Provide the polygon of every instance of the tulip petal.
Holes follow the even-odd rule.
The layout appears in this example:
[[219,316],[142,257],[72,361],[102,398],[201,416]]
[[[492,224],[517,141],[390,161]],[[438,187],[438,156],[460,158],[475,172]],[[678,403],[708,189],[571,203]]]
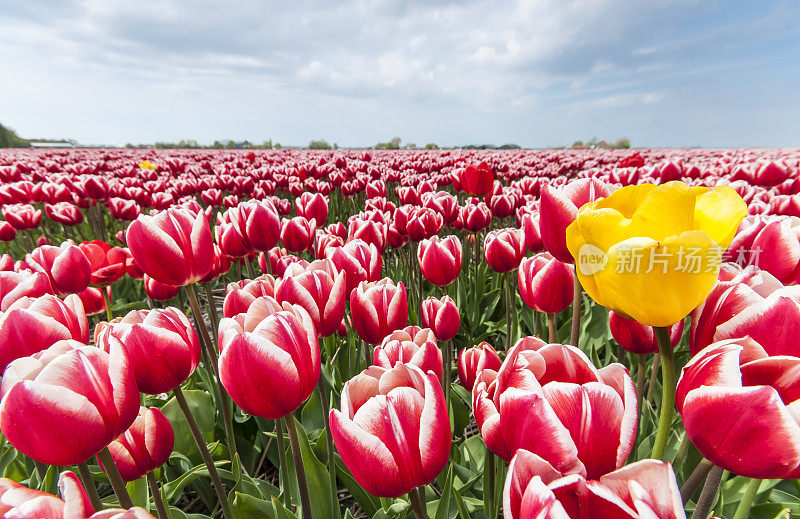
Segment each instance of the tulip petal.
[[733,239],[740,223],[747,214],[747,205],[738,193],[729,185],[720,185],[702,193],[696,199],[694,215],[694,228],[703,230],[709,234],[713,240],[723,248],[727,248]]

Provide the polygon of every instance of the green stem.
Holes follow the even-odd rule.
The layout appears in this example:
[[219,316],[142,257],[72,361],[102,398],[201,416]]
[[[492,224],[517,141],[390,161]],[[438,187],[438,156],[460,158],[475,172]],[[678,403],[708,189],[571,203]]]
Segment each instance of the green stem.
[[237,451],[237,447],[235,441],[229,395],[221,383],[219,375],[218,361],[218,357],[201,312],[195,290],[193,285],[186,285],[186,291],[194,317],[201,334],[202,340],[207,351],[211,362],[216,384],[219,391],[222,414],[226,438],[226,442],[232,458]]
[[120,505],[122,508],[129,509],[133,507],[132,501],[127,491],[125,484],[107,447],[97,454],[97,458],[102,464],[111,485]]
[[86,462],[77,465],[80,479],[86,491],[93,508],[96,512],[103,509],[103,505],[95,484],[92,478],[91,473]]
[[150,489],[150,493],[152,494],[155,506],[157,511],[158,519],[169,519],[169,516],[165,507],[158,484],[152,471],[146,474],[147,483]]
[[659,352],[661,360],[662,376],[662,400],[657,432],[651,458],[663,460],[668,442],[671,429],[674,406],[676,384],[674,354],[669,335],[669,327],[654,327],[654,331],[659,343]]
[[213,331],[218,329],[219,318],[215,302],[210,286],[210,282],[206,282],[202,284],[206,297],[207,301],[207,305],[210,311],[211,322]]
[[279,453],[279,481],[283,487],[284,505],[288,508],[291,504],[290,495],[286,479],[288,476],[288,471],[285,454],[285,449],[282,423],[284,419],[275,419],[275,429],[278,453]]
[[337,493],[338,488],[337,486],[335,462],[334,446],[331,432],[329,424],[329,402],[325,388],[324,377],[320,376],[318,387],[322,410],[324,427],[326,437],[327,459],[327,466],[329,474],[329,480],[331,496],[331,506],[337,518],[341,516]]
[[203,437],[193,416],[180,386],[178,386],[173,391],[180,408],[183,413],[190,430],[205,463],[225,519],[231,519],[232,517],[225,490],[218,472]]
[[548,340],[551,344],[557,342],[555,324],[555,320],[556,316],[552,313],[547,313],[548,333]]
[[512,319],[511,317],[512,309],[510,282],[510,272],[506,272],[504,276],[505,304],[506,302],[506,345],[505,350],[509,351],[511,347],[511,343],[512,333],[511,335]]
[[420,497],[420,492],[418,492],[418,489],[413,489],[408,493],[415,516],[415,519],[426,519],[426,515],[424,506],[421,498]]
[[751,479],[741,500],[733,519],[744,519],[747,517],[755,497],[759,489],[761,481],[760,479]]
[[307,482],[304,465],[297,435],[294,415],[290,414],[286,418],[286,423],[297,480],[301,501],[302,515],[303,519],[313,519]]
[[494,508],[494,502],[495,470],[494,455],[487,447],[485,454],[483,481],[484,516],[487,518],[497,517],[493,514]]
[[101,292],[105,303],[106,309],[107,318],[110,323],[113,319],[113,314],[111,310],[111,302],[107,291],[107,287],[100,287],[99,289]]
[[578,276],[576,266],[574,274],[574,283],[571,330],[570,343],[572,346],[577,347],[579,342],[580,336],[581,297],[582,295],[582,290]]

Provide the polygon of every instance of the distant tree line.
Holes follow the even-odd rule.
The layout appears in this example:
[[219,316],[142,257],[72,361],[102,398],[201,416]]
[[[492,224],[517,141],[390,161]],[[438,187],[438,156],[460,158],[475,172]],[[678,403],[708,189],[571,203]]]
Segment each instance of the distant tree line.
[[593,138],[585,142],[580,140],[573,142],[572,149],[628,149],[631,147],[630,140],[626,137],[622,137],[618,139],[613,143],[609,143],[604,140],[599,141],[595,136]]
[[30,147],[30,141],[18,136],[15,131],[0,124],[0,148],[17,147]]

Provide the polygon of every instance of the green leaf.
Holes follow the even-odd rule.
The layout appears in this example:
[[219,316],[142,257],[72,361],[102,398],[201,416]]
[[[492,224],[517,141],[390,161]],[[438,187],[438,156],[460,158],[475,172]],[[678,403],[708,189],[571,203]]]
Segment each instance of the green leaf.
[[436,511],[435,519],[449,519],[450,515],[450,502],[453,484],[453,469],[451,465],[448,470],[444,486],[442,488],[442,495],[437,506]]
[[231,500],[229,496],[231,510],[234,519],[261,519],[265,518],[274,519],[276,516],[276,511],[271,501],[260,499],[244,493],[234,491],[230,494],[234,496]]
[[[160,409],[170,422],[174,430],[175,440],[174,450],[190,458],[197,465],[201,460],[199,451],[183,414],[175,398],[171,397]],[[215,418],[215,410],[212,397],[206,392],[199,390],[184,390],[183,392],[191,412],[206,443],[210,443],[214,440]]]
[[[299,446],[303,461],[310,498],[313,517],[334,517],[334,512],[331,508],[332,498],[331,494],[329,473],[325,465],[317,459],[311,448],[305,431],[301,423],[290,414],[285,420],[295,420]],[[294,473],[293,457],[289,456],[286,464],[290,466],[290,472]]]
[[272,504],[274,509],[275,515],[274,514],[275,519],[297,519],[297,516],[293,514],[285,508],[281,502],[274,496],[272,499]]
[[127,483],[126,486],[127,491],[131,498],[134,505],[149,511],[149,489],[145,476],[136,480]]

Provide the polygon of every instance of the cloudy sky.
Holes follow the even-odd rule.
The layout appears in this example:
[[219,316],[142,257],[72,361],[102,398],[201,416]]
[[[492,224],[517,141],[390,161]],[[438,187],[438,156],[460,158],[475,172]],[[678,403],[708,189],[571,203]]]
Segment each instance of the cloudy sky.
[[303,145],[319,137],[343,146],[369,145],[396,136],[417,144],[515,143],[533,147],[568,144],[578,139],[629,137],[634,146],[800,146],[800,5],[799,1],[645,0],[416,1],[321,0],[311,1],[103,0],[30,0],[6,3],[0,13],[0,121],[27,137],[72,137],[83,143],[123,144],[189,138],[208,143],[216,139],[276,140],[284,144]]

